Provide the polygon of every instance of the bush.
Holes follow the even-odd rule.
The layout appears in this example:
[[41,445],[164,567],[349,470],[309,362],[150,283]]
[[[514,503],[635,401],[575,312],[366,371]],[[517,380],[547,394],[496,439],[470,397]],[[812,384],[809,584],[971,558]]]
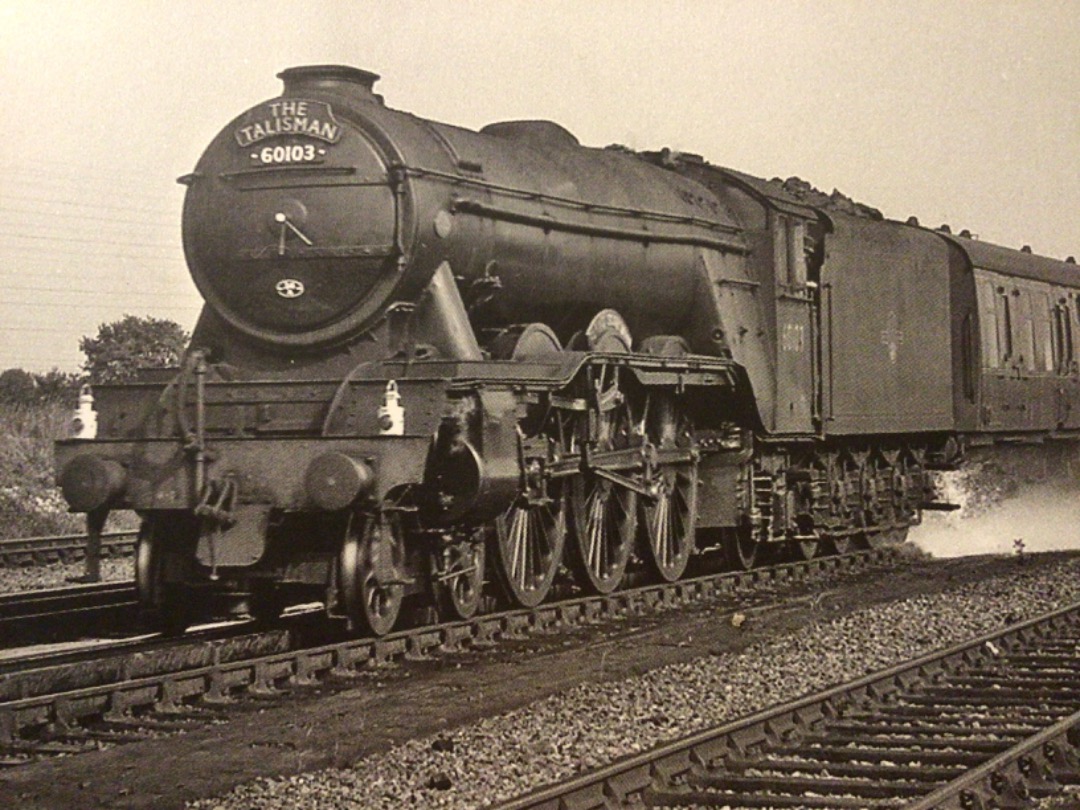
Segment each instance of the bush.
[[67,435],[71,409],[60,403],[31,405],[0,403],[0,535],[7,537],[21,537],[82,532],[85,528],[84,516],[70,514],[54,482],[52,443],[54,439]]

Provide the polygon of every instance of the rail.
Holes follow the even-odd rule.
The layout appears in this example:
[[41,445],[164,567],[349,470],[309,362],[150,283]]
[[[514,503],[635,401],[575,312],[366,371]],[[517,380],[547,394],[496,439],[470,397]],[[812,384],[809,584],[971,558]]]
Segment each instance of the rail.
[[0,596],[0,643],[6,646],[29,641],[38,642],[76,636],[91,630],[100,632],[121,625],[126,618],[134,615],[137,602],[135,586],[131,581],[72,586],[59,589],[23,592]]
[[[69,534],[65,535],[6,539],[0,539],[0,568],[77,562],[85,559],[88,539],[87,534]],[[118,531],[102,534],[102,557],[129,557],[133,555],[137,531]]]
[[651,806],[798,807],[901,807],[918,810],[1014,807],[1032,797],[1049,795],[1080,779],[1080,686],[1074,678],[1080,669],[1080,608],[1078,604],[795,701],[687,737],[583,775],[495,806],[495,810],[557,810]]
[[266,693],[288,684],[309,684],[323,677],[352,675],[359,670],[409,656],[426,656],[468,647],[481,648],[503,640],[632,615],[639,615],[694,604],[728,595],[810,578],[820,574],[856,572],[897,559],[894,549],[887,548],[743,572],[718,574],[662,585],[651,585],[606,595],[570,599],[529,610],[510,610],[465,621],[417,627],[379,638],[355,639],[269,654],[250,655],[258,644],[223,640],[208,648],[202,640],[191,641],[201,649],[213,649],[192,668],[192,659],[176,650],[166,658],[169,665],[150,672],[145,652],[111,657],[106,678],[89,675],[96,669],[85,665],[48,667],[7,673],[0,683],[0,752],[33,754],[43,750],[35,736],[41,729],[74,728],[85,721],[115,722],[134,712],[174,712],[194,702],[217,703],[236,693]]

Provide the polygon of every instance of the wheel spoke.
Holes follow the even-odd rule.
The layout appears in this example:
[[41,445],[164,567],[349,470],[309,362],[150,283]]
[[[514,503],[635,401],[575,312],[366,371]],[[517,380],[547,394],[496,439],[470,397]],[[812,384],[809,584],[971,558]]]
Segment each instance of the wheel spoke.
[[511,576],[514,582],[520,585],[524,580],[524,573],[525,551],[528,534],[528,513],[524,510],[515,510],[512,514],[510,532],[510,545],[512,556],[510,567]]
[[[654,495],[642,499],[643,544],[649,569],[662,581],[673,582],[682,576],[695,547],[697,472],[696,463],[681,462],[676,464],[663,464],[646,469],[641,482]],[[669,392],[655,391],[649,395],[642,417],[647,442],[657,450],[690,449],[694,443],[692,424],[674,395]]]
[[589,497],[589,505],[587,522],[588,540],[588,567],[593,573],[599,575],[602,570],[603,558],[603,540],[610,526],[606,525],[605,514],[606,499],[602,496],[602,486],[597,486]]

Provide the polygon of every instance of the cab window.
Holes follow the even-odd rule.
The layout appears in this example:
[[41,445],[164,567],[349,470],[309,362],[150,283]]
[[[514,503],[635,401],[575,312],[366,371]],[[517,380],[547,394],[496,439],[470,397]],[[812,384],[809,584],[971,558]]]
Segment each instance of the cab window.
[[784,214],[775,214],[773,220],[773,253],[775,265],[775,275],[778,286],[790,288],[806,288],[808,275],[806,257],[806,222]]
[[773,248],[773,254],[775,265],[775,274],[778,285],[788,285],[789,270],[788,265],[789,252],[788,235],[788,217],[781,215],[775,215],[774,221],[773,234],[774,243]]
[[788,232],[788,284],[797,287],[805,287],[807,282],[806,245],[806,223],[800,220],[791,220]]

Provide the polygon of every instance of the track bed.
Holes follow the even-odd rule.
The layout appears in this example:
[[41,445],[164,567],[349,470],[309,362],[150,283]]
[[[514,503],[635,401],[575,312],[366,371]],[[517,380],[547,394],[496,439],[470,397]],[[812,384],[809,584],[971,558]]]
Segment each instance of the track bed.
[[[338,792],[364,788],[368,767],[393,782],[399,769],[410,769],[417,803],[453,798],[437,788],[425,793],[424,785],[439,766],[428,761],[428,770],[417,768],[415,760],[441,756],[487,763],[494,752],[490,738],[485,751],[471,746],[470,722],[582,690],[634,688],[625,680],[668,665],[691,666],[704,658],[736,654],[778,638],[811,632],[816,624],[837,619],[862,609],[916,595],[946,593],[996,573],[1027,577],[1062,558],[1040,555],[1021,568],[1012,558],[909,562],[886,576],[876,570],[849,580],[809,586],[772,583],[777,606],[743,614],[745,621],[732,621],[741,611],[737,596],[707,608],[670,610],[650,618],[635,618],[573,630],[529,636],[486,651],[463,652],[366,672],[352,686],[329,694],[321,689],[283,703],[261,701],[233,710],[231,722],[179,735],[67,759],[46,761],[0,775],[0,796],[18,796],[23,807],[76,807],[97,801],[120,807],[181,807],[186,800],[214,796],[253,779],[333,766],[351,766],[359,757],[370,757],[355,770],[334,771],[326,779]],[[262,789],[250,788],[219,804],[224,807],[271,806]],[[533,760],[553,762],[556,756],[544,749],[546,738],[560,731],[535,727],[529,729],[536,736]],[[456,753],[432,754],[433,739],[458,740]],[[512,760],[516,752],[504,737],[497,737],[499,760]],[[677,722],[683,708],[669,704],[653,711]],[[144,767],[147,761],[170,762],[167,778]],[[311,802],[326,798],[315,774],[309,783]],[[463,794],[456,807],[477,806],[475,795]],[[295,797],[280,806],[321,806]],[[491,770],[492,779],[505,790],[511,784]],[[418,738],[428,740],[390,751],[393,746]],[[451,794],[466,787],[455,780]],[[384,806],[403,806],[400,798]]]

